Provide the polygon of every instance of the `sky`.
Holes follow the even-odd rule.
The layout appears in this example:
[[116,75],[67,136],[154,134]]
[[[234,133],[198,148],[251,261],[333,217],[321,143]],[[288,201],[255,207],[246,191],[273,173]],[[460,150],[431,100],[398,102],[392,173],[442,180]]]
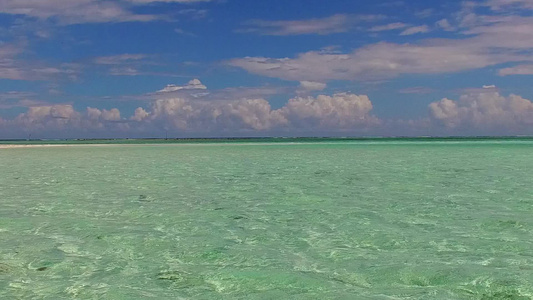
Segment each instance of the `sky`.
[[0,0],[0,139],[25,138],[115,138],[286,136],[461,136],[484,135],[533,135],[533,0],[424,1],[282,0]]

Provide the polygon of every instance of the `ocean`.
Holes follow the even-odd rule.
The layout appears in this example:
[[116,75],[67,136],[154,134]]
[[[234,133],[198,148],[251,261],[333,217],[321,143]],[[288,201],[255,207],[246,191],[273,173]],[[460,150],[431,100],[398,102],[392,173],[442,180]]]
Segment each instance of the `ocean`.
[[334,140],[224,142],[212,143],[125,143],[100,146],[77,144],[61,147],[0,149],[0,299],[452,299],[533,299],[533,139],[432,139]]

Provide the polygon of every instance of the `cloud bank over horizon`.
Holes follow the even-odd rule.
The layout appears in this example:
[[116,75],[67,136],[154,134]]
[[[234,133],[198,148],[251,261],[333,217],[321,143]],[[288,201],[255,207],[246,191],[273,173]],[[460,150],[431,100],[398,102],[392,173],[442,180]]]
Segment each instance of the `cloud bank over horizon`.
[[[344,93],[331,95],[307,96],[297,96],[288,100],[284,106],[278,109],[273,109],[267,100],[260,98],[243,98],[231,100],[220,98],[203,99],[206,93],[199,97],[196,91],[206,91],[207,87],[197,79],[192,79],[186,86],[170,85],[149,96],[154,98],[147,107],[138,107],[131,117],[122,117],[121,113],[116,107],[109,110],[87,107],[85,111],[76,111],[72,104],[43,105],[29,107],[27,112],[22,113],[12,120],[3,120],[0,128],[16,128],[25,132],[53,132],[67,129],[74,132],[87,130],[104,132],[110,130],[116,133],[140,133],[153,131],[170,130],[181,135],[219,133],[232,135],[253,134],[264,132],[305,131],[356,131],[367,130],[380,124],[380,120],[371,114],[372,104],[367,96]],[[178,95],[171,92],[185,92]]]
[[[417,119],[404,120],[396,119],[381,119],[373,113],[373,104],[368,96],[349,93],[337,93],[332,95],[298,96],[288,99],[282,107],[274,110],[268,101],[262,98],[248,98],[226,99],[221,91],[210,91],[197,79],[193,79],[183,86],[171,85],[147,96],[152,99],[146,106],[136,108],[132,115],[124,116],[118,108],[104,109],[90,107],[76,110],[72,104],[41,105],[31,106],[23,113],[12,119],[0,119],[0,130],[9,130],[21,137],[31,133],[37,136],[65,132],[71,135],[82,135],[91,131],[95,137],[120,136],[152,137],[150,133],[171,132],[174,137],[209,136],[249,136],[284,135],[288,136],[309,135],[313,133],[349,136],[387,136],[387,132],[399,132],[393,130],[399,128],[414,135],[425,135],[430,132],[437,132],[441,135],[457,135],[461,132],[482,135],[508,130],[522,134],[533,134],[533,102],[515,94],[503,97],[494,85],[468,91],[456,100],[445,98],[430,103],[427,116]],[[196,91],[203,91],[200,97]]]

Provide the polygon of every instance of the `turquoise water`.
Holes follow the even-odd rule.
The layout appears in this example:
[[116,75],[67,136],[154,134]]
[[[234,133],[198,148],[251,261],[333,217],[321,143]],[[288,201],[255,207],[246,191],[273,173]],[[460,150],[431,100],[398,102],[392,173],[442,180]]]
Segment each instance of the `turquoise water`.
[[411,141],[337,141],[318,143],[277,143],[83,146],[0,150],[0,299],[533,299],[533,140],[439,141]]

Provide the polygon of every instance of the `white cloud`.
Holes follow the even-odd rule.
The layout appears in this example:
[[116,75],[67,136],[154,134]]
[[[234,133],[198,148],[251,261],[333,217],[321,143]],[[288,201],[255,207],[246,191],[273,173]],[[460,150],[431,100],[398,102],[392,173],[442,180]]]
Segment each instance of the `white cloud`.
[[357,15],[337,14],[329,17],[303,20],[288,20],[278,21],[256,20],[251,20],[245,23],[246,28],[244,29],[238,30],[238,32],[249,33],[258,33],[264,35],[270,35],[287,36],[292,35],[315,34],[323,35],[346,32],[355,24],[359,22],[364,22],[377,20],[382,18],[382,16],[372,15]]
[[128,6],[132,4],[137,5],[145,5],[155,3],[176,3],[189,4],[201,2],[208,2],[211,0],[135,0],[113,1],[87,0],[0,0],[0,13],[19,15],[24,15],[42,20],[51,19],[55,20],[64,25],[88,23],[127,22],[146,22],[161,19],[159,16],[146,14],[137,14],[131,11]]
[[207,88],[206,86],[202,84],[200,80],[196,79],[192,79],[194,80],[189,81],[187,85],[181,86],[173,84],[169,84],[164,88],[156,92],[159,93],[165,93],[174,92],[182,90],[206,90]]
[[395,22],[397,23],[392,23],[384,25],[380,25],[374,26],[369,29],[369,31],[374,32],[388,31],[392,30],[396,30],[404,28],[408,26],[407,24],[399,22]]
[[455,27],[451,25],[451,23],[447,20],[449,19],[441,19],[435,23],[438,28],[440,28],[445,31],[455,31],[456,29]]
[[472,27],[462,33],[475,36],[462,42],[463,43],[482,48],[489,49],[513,49],[517,50],[528,49],[533,49],[533,18],[529,17],[528,18],[516,16],[503,16],[491,20],[487,23]]
[[149,117],[149,113],[144,110],[144,109],[140,107],[136,109],[133,116],[130,119],[134,121],[140,122],[148,118]]
[[462,96],[456,101],[445,98],[437,102],[431,103],[429,107],[432,119],[444,125],[449,128],[462,129],[476,129],[485,131],[498,130],[504,129],[517,132],[521,130],[526,130],[533,125],[533,103],[529,100],[513,94],[507,97],[501,95],[493,89],[488,89],[485,91],[480,91],[476,93],[466,94]]
[[[229,61],[230,65],[236,66],[255,74],[288,80],[326,82],[332,80],[375,80],[391,78],[403,74],[429,74],[450,73],[483,68],[505,63],[519,63],[519,66],[502,69],[499,75],[522,74],[530,74],[529,66],[533,59],[533,18],[509,13],[505,11],[487,15],[476,15],[475,10],[481,6],[507,7],[511,4],[518,4],[522,7],[527,6],[530,1],[515,1],[496,0],[484,2],[462,2],[463,10],[456,14],[452,24],[448,19],[442,19],[436,23],[436,27],[449,31],[458,31],[462,36],[457,39],[426,39],[410,44],[400,44],[383,42],[367,45],[346,53],[331,53],[319,51],[312,51],[300,54],[295,57],[276,58],[262,57],[251,57],[239,58]],[[403,31],[404,35],[426,32],[431,29],[426,25],[407,28]],[[405,23],[394,23],[373,27],[369,29],[375,31],[400,28]]]
[[25,51],[26,43],[22,42],[18,43],[0,44],[0,79],[23,80],[48,80],[52,78],[56,78],[62,76],[75,77],[77,73],[77,65],[73,64],[63,64],[58,66],[52,67],[38,61],[24,61],[19,58]]
[[248,99],[207,101],[199,99],[175,98],[155,100],[148,111],[140,107],[133,118],[137,120],[186,131],[249,131],[288,130],[353,130],[375,126],[379,123],[379,119],[371,115],[372,105],[367,96],[342,93],[331,96],[323,95],[316,97],[297,97],[289,100],[287,104],[280,109],[272,110],[270,104],[265,99]]
[[107,65],[118,65],[130,62],[133,62],[141,60],[147,57],[146,55],[142,54],[120,54],[122,55],[106,56],[98,57],[94,59],[94,63],[96,64]]
[[533,75],[533,64],[529,64],[525,65],[520,65],[499,70],[499,75],[501,76],[516,75]]
[[0,12],[9,14],[24,15],[44,20],[52,18],[57,19],[60,23],[65,24],[92,23],[115,22],[142,21],[150,21],[157,18],[151,15],[138,15],[131,12],[120,6],[118,2],[90,0],[43,0],[39,1],[31,0],[0,0]]
[[[88,107],[84,116],[80,114],[78,120],[75,119],[74,122],[80,129],[102,129],[106,128],[121,129],[128,129],[129,127],[124,122],[120,122],[121,120],[121,115],[119,110],[115,108],[108,110],[104,109],[102,110],[95,108]],[[115,122],[117,124],[109,124],[111,123]]]
[[196,98],[181,96],[154,100],[146,108],[138,107],[132,116],[123,119],[119,110],[115,108],[108,110],[89,107],[83,112],[76,111],[72,105],[66,104],[44,105],[29,107],[27,112],[20,115],[14,119],[5,121],[3,125],[19,130],[35,132],[55,132],[62,131],[104,133],[109,130],[119,132],[140,132],[144,130],[158,131],[165,128],[183,133],[218,133],[275,132],[307,132],[311,131],[352,132],[376,127],[382,122],[371,114],[372,104],[367,96],[344,93],[331,95],[321,95],[314,97],[296,97],[291,99],[280,109],[272,109],[268,101],[260,98],[222,99]]
[[418,26],[410,27],[401,32],[400,35],[411,35],[421,33],[426,33],[430,31],[429,27],[426,25],[421,25],[423,26]]
[[420,18],[427,18],[431,16],[435,13],[434,9],[426,9],[419,11],[415,13],[415,17],[416,16]]
[[263,98],[274,95],[287,94],[293,92],[292,88],[285,87],[269,86],[262,86],[260,87],[235,87],[227,88],[219,90],[212,94],[205,93],[202,95],[206,98],[216,100],[251,99]]
[[[533,18],[509,15],[484,17],[474,16],[468,23],[468,27],[459,32],[464,36],[460,39],[427,39],[409,44],[402,44],[382,42],[364,46],[347,53],[331,53],[319,51],[312,51],[300,54],[293,58],[246,57],[229,60],[229,64],[259,75],[296,81],[309,81],[326,82],[332,80],[371,80],[391,78],[403,74],[433,74],[457,72],[488,67],[504,63],[520,63],[524,65],[533,60]],[[403,34],[429,30],[425,27],[420,28],[408,28]],[[504,75],[518,70],[506,69],[500,73]],[[464,17],[458,21],[464,22]],[[527,69],[521,72],[527,73]]]
[[110,110],[102,109],[104,110],[102,110],[95,108],[88,107],[87,110],[87,114],[88,118],[92,120],[111,121],[120,121],[121,117],[120,116],[120,112],[118,109],[114,108]]
[[1,103],[5,101],[16,100],[27,99],[36,96],[36,93],[30,92],[12,91],[8,91],[10,92],[6,92],[0,93],[0,103]]
[[157,100],[152,103],[148,112],[141,108],[136,113],[135,118],[163,127],[171,128],[186,132],[248,131],[263,130],[271,128],[272,122],[277,118],[271,110],[270,105],[266,100],[260,99],[246,99],[227,101],[209,101],[193,99],[179,98],[170,98]]
[[3,100],[5,99],[0,99],[0,109],[8,109],[16,107],[22,107],[26,108],[30,107],[37,106],[45,105],[46,103],[42,101],[35,100],[29,99],[11,99]]
[[5,120],[4,126],[9,127],[13,130],[21,130],[35,132],[81,131],[94,130],[116,130],[123,131],[129,129],[128,123],[121,119],[120,111],[115,108],[108,110],[88,107],[85,112],[77,112],[71,104],[49,104],[29,107],[27,112],[21,114],[12,120]]
[[23,79],[25,71],[21,69],[16,60],[17,55],[23,52],[23,48],[21,45],[11,44],[0,44],[0,78],[7,79]]
[[411,87],[409,88],[404,88],[400,90],[399,89],[399,93],[404,94],[428,94],[433,92],[435,91],[431,88],[427,87]]
[[[459,45],[455,42],[426,43],[422,45],[383,43],[362,47],[348,54],[333,54],[317,52],[310,52],[304,53],[293,59],[287,58],[278,59],[259,57],[250,57],[231,60],[228,64],[243,68],[251,73],[288,80],[301,81],[315,81],[322,82],[330,80],[363,80],[389,78],[402,74],[432,74],[445,73],[480,68],[499,63],[512,60],[513,56],[490,55],[481,49]],[[522,58],[514,58],[518,60]]]
[[106,70],[107,74],[114,76],[138,76],[142,75],[147,76],[174,76],[174,74],[168,73],[146,71],[146,66],[158,65],[153,60],[155,56],[143,54],[131,54],[127,53],[117,55],[97,57],[91,60],[93,65],[91,66]]
[[158,99],[153,101],[145,108],[139,107],[131,117],[123,118],[117,108],[108,110],[88,107],[85,112],[78,112],[70,105],[66,104],[33,106],[13,120],[0,120],[3,128],[15,129],[27,132],[90,132],[94,134],[111,132],[132,134],[144,132],[158,132],[163,128],[184,134],[218,133],[235,134],[244,134],[278,132],[296,133],[301,132],[381,132],[407,135],[415,133],[426,134],[441,132],[438,125],[443,125],[449,133],[458,134],[486,133],[517,134],[533,131],[533,102],[518,95],[502,96],[493,86],[487,86],[481,89],[471,89],[469,93],[462,96],[457,101],[446,98],[429,105],[430,118],[415,120],[381,120],[372,114],[373,104],[367,96],[343,93],[313,97],[296,97],[291,99],[280,109],[272,109],[268,101],[258,98],[248,98],[229,100],[180,97]]
[[489,6],[491,9],[496,10],[500,10],[505,9],[511,7],[516,7],[524,9],[533,9],[533,0],[488,0],[488,1],[484,3],[484,5]]
[[79,119],[80,115],[79,113],[75,111],[72,105],[54,105],[50,106],[44,106],[30,107],[26,113],[21,114],[15,119],[15,123],[28,128],[37,129],[45,129],[50,127],[59,129],[64,128],[70,124],[74,120]]
[[370,114],[373,107],[371,102],[367,96],[363,95],[359,96],[354,94],[340,93],[332,96],[320,95],[316,97],[299,97],[291,99],[285,106],[278,110],[279,114],[285,118],[294,127],[308,129],[321,129],[352,130],[358,128],[379,125],[379,120]]
[[137,76],[143,74],[138,70],[136,68],[130,67],[114,67],[109,69],[109,74],[115,76]]
[[327,86],[327,84],[319,82],[307,81],[301,81],[300,83],[300,87],[302,90],[309,91],[319,91],[324,90]]

